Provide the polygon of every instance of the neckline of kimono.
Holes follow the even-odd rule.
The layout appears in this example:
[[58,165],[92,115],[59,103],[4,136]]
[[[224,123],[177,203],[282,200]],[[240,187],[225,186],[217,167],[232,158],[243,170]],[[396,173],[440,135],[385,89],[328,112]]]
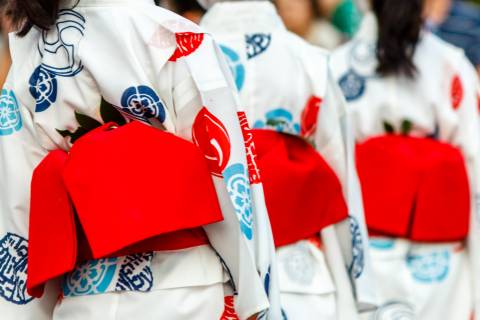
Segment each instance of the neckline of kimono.
[[218,33],[223,31],[227,32],[231,31],[242,32],[259,31],[263,32],[282,31],[286,31],[286,27],[278,14],[276,9],[270,1],[227,1],[216,3],[205,15],[202,20],[201,25],[208,30]]
[[154,0],[66,0],[62,2],[62,7],[70,8],[79,7],[89,7],[102,6],[128,4],[132,5],[145,4],[150,4],[155,5]]

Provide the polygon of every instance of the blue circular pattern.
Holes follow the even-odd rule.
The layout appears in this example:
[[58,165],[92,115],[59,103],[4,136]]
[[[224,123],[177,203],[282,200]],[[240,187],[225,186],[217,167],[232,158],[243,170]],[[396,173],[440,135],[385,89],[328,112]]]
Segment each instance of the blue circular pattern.
[[410,304],[402,302],[392,302],[385,303],[385,304],[378,308],[378,309],[374,314],[372,320],[413,320],[416,318],[414,308]]
[[19,305],[23,305],[33,300],[33,298],[28,295],[26,287],[27,271],[28,240],[18,235],[11,233],[7,233],[0,241],[0,296],[7,301]]
[[446,250],[444,251],[434,252],[426,254],[409,254],[407,257],[406,262],[414,279],[419,282],[425,283],[442,282],[446,279],[449,273],[450,265],[450,252]]
[[35,111],[40,112],[47,110],[52,104],[56,102],[57,96],[57,91],[58,85],[57,80],[55,75],[47,71],[41,66],[38,66],[35,70],[30,78],[29,83],[30,89],[30,93],[36,102],[36,106]]
[[353,101],[359,99],[364,94],[366,87],[366,78],[359,75],[353,70],[349,70],[346,74],[341,77],[339,81],[339,85],[347,101]]
[[13,133],[21,130],[22,126],[22,120],[17,99],[13,91],[4,89],[1,91],[0,102],[0,136],[4,136],[13,134]]
[[250,59],[254,58],[263,53],[268,49],[271,43],[272,38],[271,34],[256,33],[254,34],[246,35],[247,54],[247,58]]
[[147,86],[142,85],[137,87],[131,87],[125,90],[122,96],[121,101],[122,110],[128,115],[139,121],[148,122],[148,120],[154,118],[163,123],[166,117],[166,113],[164,104],[154,90]]
[[355,217],[351,216],[349,218],[350,225],[350,229],[352,240],[352,261],[349,267],[349,271],[351,276],[355,279],[359,278],[363,272],[364,268],[365,259],[364,258],[364,247],[361,233],[360,228],[358,221]]
[[153,256],[153,252],[149,252],[147,253],[143,253],[126,256],[121,266],[115,291],[129,291],[146,292],[150,291],[153,285],[153,275],[150,266]]
[[265,114],[265,120],[259,120],[255,122],[253,128],[258,129],[262,129],[269,128],[274,130],[278,132],[286,133],[298,135],[300,132],[300,124],[293,121],[293,116],[291,112],[287,110],[282,108],[278,108],[270,111]]
[[116,258],[109,258],[107,259],[91,260],[80,265],[71,273],[65,276],[63,284],[63,295],[67,297],[90,295],[98,294],[107,292],[114,278],[118,259]]
[[232,49],[223,45],[219,45],[224,55],[226,56],[228,65],[232,73],[238,91],[241,91],[244,85],[245,79],[245,73],[246,73],[244,65],[241,62],[240,55]]
[[239,219],[242,232],[249,241],[253,238],[253,226],[252,203],[248,173],[242,164],[233,164],[225,169],[224,174],[224,178],[227,184],[227,189],[234,206],[238,219]]
[[381,238],[370,238],[369,241],[370,246],[372,249],[383,250],[390,250],[394,248],[395,244],[395,240],[391,239]]

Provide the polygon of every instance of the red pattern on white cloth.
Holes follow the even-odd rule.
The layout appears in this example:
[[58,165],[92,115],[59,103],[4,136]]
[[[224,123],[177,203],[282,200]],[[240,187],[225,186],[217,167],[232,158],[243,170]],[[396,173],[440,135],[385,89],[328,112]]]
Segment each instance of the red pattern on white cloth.
[[198,49],[202,43],[204,39],[204,33],[183,32],[185,33],[176,33],[176,37],[177,47],[171,58],[168,60],[174,62],[178,59],[182,57],[190,55]]
[[451,85],[451,98],[452,106],[456,111],[460,106],[463,100],[464,94],[464,92],[463,85],[459,76],[455,75],[452,80]]
[[226,296],[225,299],[225,307],[224,312],[221,317],[220,320],[240,320],[236,313],[235,309],[234,308],[234,300],[233,296]]
[[221,121],[217,118],[204,107],[198,114],[195,119],[192,130],[192,137],[193,141],[203,152],[208,163],[211,173],[216,176],[221,177],[223,176],[223,172],[229,161],[231,153],[231,148],[230,139],[227,130]]
[[237,112],[240,123],[245,144],[246,151],[247,155],[247,162],[248,166],[249,178],[251,184],[257,184],[261,183],[261,178],[260,171],[258,167],[257,160],[258,156],[256,150],[255,145],[249,124],[245,112]]
[[320,98],[315,96],[311,96],[308,101],[301,115],[301,135],[305,137],[309,137],[313,135],[316,129],[318,117],[318,112],[319,114],[321,104],[323,100]]

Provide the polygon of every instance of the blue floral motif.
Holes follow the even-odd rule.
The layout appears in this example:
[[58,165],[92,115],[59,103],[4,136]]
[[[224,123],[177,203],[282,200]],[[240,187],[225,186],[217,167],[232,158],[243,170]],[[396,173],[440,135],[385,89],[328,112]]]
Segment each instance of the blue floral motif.
[[349,271],[351,276],[355,279],[359,278],[363,272],[364,268],[364,247],[361,233],[360,228],[358,221],[355,217],[351,216],[349,218],[350,225],[350,229],[352,240],[352,261],[349,267]]
[[153,256],[153,252],[146,253],[142,253],[126,256],[121,266],[116,286],[116,291],[133,291],[146,292],[150,291],[153,285],[153,275],[150,266]]
[[22,120],[17,99],[13,91],[4,89],[1,91],[0,102],[0,136],[10,135],[22,129]]
[[19,305],[23,305],[28,303],[34,299],[28,295],[26,287],[27,271],[28,240],[18,235],[11,233],[7,233],[0,241],[0,296],[4,299],[12,303]]
[[41,112],[46,110],[56,101],[57,97],[58,83],[55,75],[47,71],[42,67],[42,66],[38,66],[35,70],[30,78],[29,82],[30,88],[30,93],[35,100],[36,104],[35,112]]
[[241,62],[240,55],[232,49],[224,45],[219,45],[224,55],[226,56],[228,65],[232,73],[238,91],[241,91],[244,85],[245,79],[245,73],[246,73],[244,65]]
[[66,297],[90,295],[98,294],[107,292],[114,278],[118,260],[117,258],[109,258],[107,259],[91,260],[80,265],[71,273],[64,278],[63,289],[63,293]]
[[381,250],[389,250],[394,248],[395,244],[395,240],[391,239],[377,238],[371,238],[369,241],[370,247],[374,249]]
[[366,78],[361,76],[354,71],[350,69],[346,74],[341,77],[339,81],[339,85],[347,101],[353,101],[358,99],[364,95],[366,87]]
[[163,123],[166,117],[165,105],[153,89],[147,86],[142,85],[137,87],[131,87],[125,90],[121,99],[121,104],[122,110],[127,116],[131,116],[134,119],[148,123],[148,120],[153,118],[158,120]]
[[253,127],[257,129],[271,128],[279,132],[294,134],[300,134],[300,124],[293,121],[293,116],[291,112],[287,110],[282,108],[278,108],[267,112],[265,116],[266,120],[259,120],[255,122]]
[[409,254],[407,257],[406,262],[414,279],[419,282],[426,283],[440,282],[444,281],[447,277],[449,272],[450,266],[450,252],[446,250],[444,251],[434,252],[427,254]]
[[255,33],[256,34],[246,35],[247,53],[247,59],[251,59],[265,52],[269,47],[271,43],[272,38],[271,34]]
[[240,223],[241,229],[246,238],[250,240],[253,238],[253,226],[252,203],[248,173],[242,164],[233,164],[224,170],[224,177],[227,184],[228,192],[231,198]]
[[79,13],[70,9],[60,10],[56,25],[48,31],[43,31],[41,42],[39,46],[39,51],[42,58],[42,64],[35,69],[29,80],[30,93],[36,101],[36,105],[35,112],[41,112],[47,110],[52,104],[56,102],[58,90],[58,82],[57,77],[73,77],[83,70],[83,65],[77,56],[77,51],[80,41],[83,37],[85,29],[85,18]]

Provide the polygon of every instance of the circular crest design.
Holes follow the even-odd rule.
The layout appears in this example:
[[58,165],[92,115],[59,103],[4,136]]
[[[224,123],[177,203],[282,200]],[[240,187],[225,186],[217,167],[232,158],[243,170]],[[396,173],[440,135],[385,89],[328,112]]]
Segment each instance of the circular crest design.
[[247,170],[241,163],[230,165],[224,172],[224,177],[227,184],[227,189],[235,208],[242,232],[249,241],[253,238],[253,214],[250,186]]
[[289,278],[293,281],[302,285],[309,285],[312,283],[315,276],[315,261],[307,245],[302,242],[294,247],[292,247],[288,256],[283,259],[282,264]]
[[0,241],[0,296],[7,301],[19,305],[23,305],[28,303],[34,299],[28,295],[26,286],[27,274],[27,265],[28,241],[24,238],[18,235],[11,233],[7,233]]
[[125,90],[121,99],[121,106],[123,111],[134,119],[148,123],[148,119],[154,118],[163,123],[166,117],[166,113],[164,104],[153,89],[144,85],[136,87],[131,87]]
[[406,262],[414,279],[419,282],[426,283],[440,282],[444,281],[447,277],[449,273],[450,265],[450,260],[451,256],[449,251],[445,250],[445,251],[434,252],[426,254],[408,254]]
[[349,70],[346,74],[341,77],[339,81],[339,85],[347,101],[353,101],[358,99],[363,96],[366,88],[366,79],[358,74],[354,70]]
[[232,49],[224,45],[219,45],[222,51],[226,58],[229,67],[232,73],[238,91],[241,91],[244,85],[245,79],[245,72],[246,74],[245,68],[241,61],[239,54]]
[[0,103],[0,136],[4,136],[12,134],[17,131],[21,130],[22,126],[22,120],[17,99],[13,91],[5,89],[1,90]]
[[65,276],[63,284],[63,296],[68,297],[90,295],[98,294],[107,292],[114,278],[117,267],[118,258],[108,258],[106,259],[92,260],[81,264],[71,273]]
[[266,121],[260,120],[256,121],[254,125],[254,129],[259,129],[270,128],[278,132],[287,133],[296,135],[300,133],[300,124],[293,121],[293,116],[291,112],[287,110],[282,108],[278,108],[270,111],[266,113],[265,117]]

